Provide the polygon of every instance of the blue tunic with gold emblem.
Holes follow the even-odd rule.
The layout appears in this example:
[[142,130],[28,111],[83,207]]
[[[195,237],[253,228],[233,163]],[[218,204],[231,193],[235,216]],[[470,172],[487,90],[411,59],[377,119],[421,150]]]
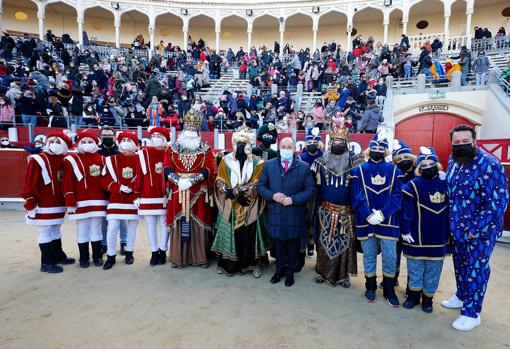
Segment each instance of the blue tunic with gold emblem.
[[[392,163],[383,161],[377,162],[370,159],[360,166],[353,169],[350,175],[351,181],[353,208],[355,212],[356,233],[358,240],[364,240],[373,235],[378,238],[398,240],[400,235],[399,226],[399,217],[396,213],[400,210],[402,201],[401,184],[399,178],[403,173]],[[367,222],[367,218],[373,213],[372,209],[381,210],[384,216],[384,220],[381,224],[375,225],[371,225]]]
[[423,259],[442,260],[448,252],[449,238],[449,216],[447,186],[447,181],[442,179],[437,176],[432,179],[426,179],[422,177],[417,177],[403,186],[402,190],[403,194],[403,205],[401,227],[402,234],[410,234],[415,241],[411,243],[403,242],[403,251],[406,258]]

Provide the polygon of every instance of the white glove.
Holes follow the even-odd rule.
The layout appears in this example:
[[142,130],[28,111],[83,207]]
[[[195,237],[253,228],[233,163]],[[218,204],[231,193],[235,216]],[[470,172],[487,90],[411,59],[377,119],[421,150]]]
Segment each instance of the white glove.
[[446,172],[442,171],[439,171],[439,176],[440,180],[445,180],[446,178]]
[[380,223],[381,221],[379,216],[375,214],[371,214],[367,219],[367,222],[371,225],[376,225]]
[[192,183],[190,179],[184,179],[180,178],[178,182],[179,191],[184,191],[188,189],[192,186]]
[[37,208],[34,209],[29,211],[27,211],[27,216],[32,219],[35,219],[36,218],[36,214]]
[[138,209],[140,208],[140,199],[138,198],[133,201],[134,206]]
[[76,209],[78,208],[75,207],[68,207],[67,209],[67,213],[70,214],[74,214],[76,213]]
[[409,243],[414,243],[414,239],[412,237],[410,233],[406,234],[403,234],[402,237],[403,241],[406,241],[404,242],[411,244]]
[[379,224],[383,222],[385,218],[383,213],[381,212],[383,211],[372,209],[373,213],[380,219],[380,222],[376,223]]
[[133,191],[130,187],[123,185],[121,185],[120,190],[123,193],[129,194],[133,192]]

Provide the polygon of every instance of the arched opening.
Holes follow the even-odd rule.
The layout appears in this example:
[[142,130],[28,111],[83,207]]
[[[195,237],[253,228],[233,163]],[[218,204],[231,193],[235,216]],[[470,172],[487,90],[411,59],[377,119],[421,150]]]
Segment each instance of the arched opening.
[[3,0],[2,6],[3,6],[2,22],[3,30],[14,35],[23,35],[25,32],[34,37],[38,37],[38,27],[37,6],[34,2],[27,0]]
[[[271,44],[275,41],[279,41],[279,22],[278,18],[268,15],[264,15],[255,19],[253,24],[252,45],[256,47],[268,46],[269,49],[273,50],[274,46]],[[279,49],[282,51],[283,47]]]
[[77,13],[75,8],[63,2],[56,2],[45,5],[45,34],[47,30],[51,30],[54,35],[60,37],[64,34],[68,34],[73,41],[78,41],[79,37],[78,34]]
[[210,17],[203,15],[198,15],[198,16],[191,18],[189,22],[189,34],[192,40],[196,43],[201,39],[205,42],[205,47],[207,47],[214,49],[215,47],[215,24],[214,20]]
[[149,24],[149,19],[147,15],[139,11],[135,10],[124,12],[121,17],[121,21],[120,40],[122,45],[129,44],[135,44],[135,40],[138,40],[139,48],[143,48],[144,45],[150,45],[150,40],[148,28]]
[[[409,14],[408,31],[408,36],[415,36],[429,34],[433,36],[436,34],[444,32],[444,7],[442,2],[438,0],[429,0],[427,1],[422,1],[413,6],[411,6]],[[420,28],[416,25],[421,21],[425,21],[429,24],[424,28]]]
[[451,147],[449,133],[452,127],[461,124],[467,124],[475,127],[474,123],[456,114],[440,113],[427,113],[409,117],[396,124],[395,131],[395,138],[404,140],[412,149],[416,154],[421,146],[433,146],[443,166],[446,167]]
[[371,37],[373,38],[375,44],[383,42],[383,13],[379,10],[371,7],[367,7],[363,9],[358,11],[354,14],[353,21],[353,28],[357,30],[357,34],[353,36],[353,40],[355,36],[361,36],[362,41],[367,41]]
[[84,31],[86,31],[91,44],[95,43],[98,45],[106,45],[115,47],[115,37],[114,16],[112,12],[101,7],[97,6],[86,10],[84,14]]
[[246,20],[240,17],[235,15],[230,16],[225,18],[221,21],[221,32],[220,49],[225,50],[231,47],[234,51],[237,47],[246,45],[247,39],[247,24]]
[[288,44],[293,46],[295,51],[303,50],[307,48],[312,49],[312,45],[313,35],[312,28],[313,22],[310,16],[298,13],[291,16],[286,19],[285,24],[284,44]]
[[388,44],[391,46],[395,44],[400,44],[401,36],[403,32],[403,25],[402,23],[403,13],[400,9],[396,9],[390,13],[390,21],[388,31]]
[[337,45],[341,45],[344,50],[347,46],[346,44],[347,36],[346,32],[347,28],[347,17],[344,13],[336,11],[331,12],[327,13],[320,17],[319,22],[318,32],[317,39],[317,48],[320,50],[323,45],[329,45],[333,40]]
[[504,0],[483,0],[483,1],[474,1],[474,11],[472,17],[472,26],[471,31],[473,39],[474,37],[473,27],[480,26],[488,28],[491,32],[493,37],[495,36],[500,27],[504,27],[508,36],[510,32],[510,22],[509,17],[505,17],[502,13],[503,9],[510,7],[508,1]]
[[170,43],[174,46],[182,47],[183,37],[182,30],[183,22],[181,18],[171,13],[164,13],[156,17],[155,22],[155,40],[154,47],[156,47],[162,40],[165,47]]
[[466,2],[463,0],[456,0],[451,7],[451,15],[449,21],[449,29],[450,37],[466,35]]

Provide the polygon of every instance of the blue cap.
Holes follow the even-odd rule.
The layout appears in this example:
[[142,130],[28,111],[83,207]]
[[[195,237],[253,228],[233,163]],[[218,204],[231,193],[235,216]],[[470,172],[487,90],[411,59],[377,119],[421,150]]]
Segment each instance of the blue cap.
[[436,162],[440,162],[433,147],[426,147],[422,146],[421,148],[420,146],[420,153],[418,157],[416,162],[418,167],[420,163],[420,162],[424,160],[432,160]]
[[305,137],[305,141],[322,141],[319,128],[315,127],[314,128],[308,129]]
[[393,158],[403,154],[409,154],[413,155],[413,153],[409,146],[404,142],[401,140],[394,139],[392,156]]
[[384,131],[382,130],[376,134],[370,142],[369,145],[369,147],[377,146],[381,146],[387,149],[389,148],[389,144]]

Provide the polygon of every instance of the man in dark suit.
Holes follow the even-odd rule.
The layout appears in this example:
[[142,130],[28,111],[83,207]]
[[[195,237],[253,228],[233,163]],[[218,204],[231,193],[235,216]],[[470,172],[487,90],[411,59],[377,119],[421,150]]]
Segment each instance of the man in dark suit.
[[307,202],[313,198],[315,191],[315,183],[311,174],[309,165],[298,157],[295,153],[295,142],[290,138],[285,138],[280,141],[279,156],[265,163],[257,188],[259,195],[266,200],[268,208],[268,233],[273,239],[276,255],[276,272],[271,279],[271,283],[278,283],[284,275],[287,264],[285,286],[290,288],[294,283],[294,274],[298,268],[299,261],[300,239],[308,233],[307,219]]

